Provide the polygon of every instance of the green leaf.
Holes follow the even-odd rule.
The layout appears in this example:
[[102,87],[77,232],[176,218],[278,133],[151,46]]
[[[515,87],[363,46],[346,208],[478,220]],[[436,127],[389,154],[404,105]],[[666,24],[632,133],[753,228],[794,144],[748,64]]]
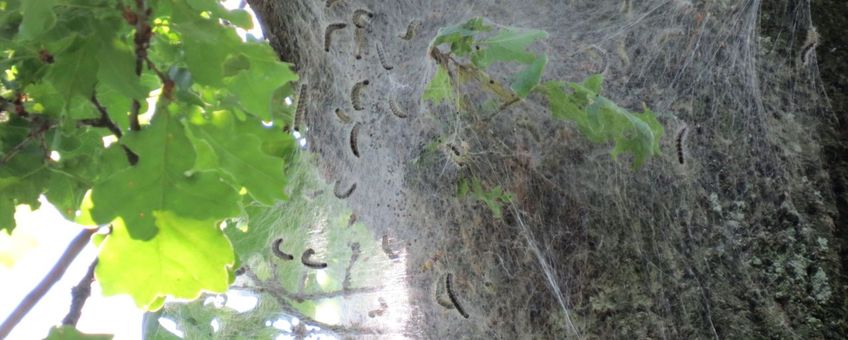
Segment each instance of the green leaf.
[[440,29],[433,43],[434,47],[447,43],[451,45],[451,52],[457,55],[462,56],[466,55],[471,52],[472,48],[473,38],[477,33],[490,31],[492,27],[485,24],[484,19],[479,17],[471,19],[465,23],[446,27]]
[[526,98],[529,94],[539,83],[542,73],[547,62],[547,58],[546,55],[541,55],[531,64],[515,75],[511,85],[512,90],[521,98]]
[[430,100],[437,105],[444,102],[453,97],[453,91],[447,70],[442,65],[437,65],[437,69],[433,78],[432,78],[423,95],[423,99]]
[[278,88],[287,83],[298,79],[297,75],[291,69],[289,64],[280,62],[277,56],[268,45],[255,43],[247,43],[240,47],[241,55],[249,61],[249,68],[241,71],[234,77],[228,81],[230,90],[238,97],[241,105],[245,110],[265,121],[272,121],[271,104],[274,93]]
[[37,38],[55,25],[56,21],[56,15],[53,9],[58,0],[24,0],[21,9],[23,17],[19,30],[19,38],[26,40]]
[[97,60],[100,65],[97,78],[104,83],[109,85],[123,95],[129,98],[142,100],[148,97],[148,91],[140,84],[140,79],[135,73],[135,64],[136,58],[132,51],[123,46],[112,44],[104,44],[97,53]]
[[496,35],[490,38],[481,40],[478,44],[483,47],[472,56],[473,63],[482,69],[486,69],[493,63],[498,61],[517,62],[524,64],[532,63],[538,59],[535,54],[527,51],[528,47],[537,40],[547,38],[548,34],[544,31],[539,30],[523,29],[509,27],[499,31]]
[[219,18],[224,19],[237,26],[246,30],[250,29],[254,26],[250,15],[247,11],[241,9],[227,10],[217,1],[201,0],[188,0],[187,3],[193,8],[199,11],[207,11]]
[[71,103],[73,96],[83,96],[85,101],[88,101],[93,92],[97,78],[99,66],[94,54],[99,50],[99,42],[90,41],[81,44],[78,48],[70,52],[61,54],[55,56],[55,63],[51,65],[44,81],[51,83],[64,100],[64,106],[67,108]]
[[86,334],[79,331],[72,326],[59,326],[57,327],[52,327],[48,335],[44,340],[108,340],[113,338],[113,335],[93,334]]
[[175,22],[174,26],[182,35],[183,46],[186,64],[191,72],[192,78],[198,83],[211,86],[223,87],[224,71],[224,65],[229,57],[240,50],[243,44],[234,30],[224,28],[216,22],[201,18],[189,9],[184,9],[174,18]]
[[[258,201],[268,205],[274,204],[278,200],[285,199],[284,189],[287,180],[284,170],[284,159],[288,154],[269,154],[263,150],[263,142],[278,138],[285,138],[276,142],[288,145],[287,149],[273,148],[289,154],[294,150],[294,140],[290,136],[271,129],[263,128],[258,120],[238,121],[231,112],[223,111],[215,111],[208,120],[202,120],[196,119],[192,121],[192,134],[197,140],[195,145],[201,141],[207,144],[199,148],[206,148],[211,147],[214,151],[221,170],[226,173],[237,186],[244,187],[252,197]],[[207,163],[212,158],[206,157]]]
[[144,130],[126,135],[121,141],[139,156],[139,162],[116,173],[94,186],[92,193],[93,209],[91,214],[97,223],[106,224],[118,217],[123,219],[130,233],[134,238],[149,239],[156,233],[153,212],[169,211],[183,217],[201,220],[223,218],[237,215],[239,211],[237,191],[221,181],[216,172],[197,172],[186,177],[186,173],[193,167],[196,156],[182,124],[167,113],[158,113]]
[[154,309],[161,306],[162,298],[169,296],[185,299],[195,299],[204,291],[221,293],[227,290],[229,283],[228,269],[235,261],[232,246],[218,226],[215,220],[200,220],[180,217],[169,211],[155,211],[150,218],[155,221],[160,233],[148,241],[138,240],[131,236],[127,226],[119,221],[113,224],[112,232],[102,243],[95,275],[105,295],[125,293],[130,295],[138,306],[145,309]]

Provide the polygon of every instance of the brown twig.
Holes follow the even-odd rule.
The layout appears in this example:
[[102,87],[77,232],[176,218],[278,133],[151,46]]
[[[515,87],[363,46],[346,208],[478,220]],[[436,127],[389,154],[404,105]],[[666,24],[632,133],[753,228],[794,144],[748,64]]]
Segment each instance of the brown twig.
[[49,290],[63,275],[72,262],[88,243],[91,236],[96,230],[94,229],[83,229],[71,242],[62,255],[50,271],[34,289],[29,293],[24,298],[3,323],[0,327],[0,339],[5,339],[12,330],[32,308]]
[[99,260],[96,257],[89,267],[85,275],[72,290],[72,301],[70,310],[63,320],[62,325],[76,326],[81,314],[82,309],[91,293],[91,285],[94,280],[94,271]]
[[[100,117],[96,119],[85,119],[78,121],[82,124],[94,127],[101,127],[106,128],[118,138],[122,138],[122,132],[118,126],[109,118],[108,112],[104,106],[99,102],[95,95],[92,94],[91,101],[100,113]],[[124,145],[121,145],[127,156],[128,162],[132,165],[137,164],[139,157],[134,152]]]

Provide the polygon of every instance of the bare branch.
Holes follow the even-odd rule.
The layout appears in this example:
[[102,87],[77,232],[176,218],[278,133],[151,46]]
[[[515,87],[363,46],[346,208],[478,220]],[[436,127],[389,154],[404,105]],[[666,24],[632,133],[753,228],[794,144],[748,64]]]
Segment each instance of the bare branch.
[[50,271],[42,280],[20,303],[4,322],[0,327],[0,339],[5,339],[12,330],[32,308],[49,290],[63,275],[69,266],[82,250],[88,243],[91,236],[97,229],[83,229],[71,242],[54,266]]
[[61,323],[64,325],[76,326],[81,314],[82,309],[91,293],[91,285],[94,280],[94,271],[99,260],[96,258],[89,267],[85,275],[72,290],[72,301],[70,310]]

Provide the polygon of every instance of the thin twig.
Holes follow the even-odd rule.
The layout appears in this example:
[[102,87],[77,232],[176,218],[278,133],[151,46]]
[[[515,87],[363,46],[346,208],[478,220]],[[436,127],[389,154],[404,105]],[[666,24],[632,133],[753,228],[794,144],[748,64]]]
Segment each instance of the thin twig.
[[99,260],[96,257],[89,267],[85,275],[72,290],[72,301],[70,309],[68,313],[62,321],[62,325],[76,326],[77,323],[81,315],[82,309],[91,293],[91,285],[94,280],[94,271]]
[[63,275],[69,266],[88,243],[92,234],[97,230],[95,229],[83,229],[71,242],[62,255],[50,271],[42,280],[20,303],[4,322],[0,327],[0,339],[6,338],[12,330],[32,308],[49,290]]
[[[80,120],[80,123],[94,127],[102,127],[106,128],[118,138],[122,138],[122,132],[118,126],[110,119],[107,109],[99,102],[95,95],[92,94],[91,101],[100,113],[100,117],[96,119],[86,119]],[[121,145],[127,156],[128,162],[132,165],[137,164],[139,158],[137,154],[136,154],[125,145]]]

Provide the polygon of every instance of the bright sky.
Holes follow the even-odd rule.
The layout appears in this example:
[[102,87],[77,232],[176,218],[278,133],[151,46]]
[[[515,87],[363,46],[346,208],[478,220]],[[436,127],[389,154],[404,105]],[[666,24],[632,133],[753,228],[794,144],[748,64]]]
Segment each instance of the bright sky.
[[[19,206],[16,215],[17,226],[13,233],[0,232],[0,281],[2,285],[0,292],[0,320],[5,320],[25,295],[29,293],[52,267],[70,242],[79,232],[81,227],[65,220],[53,206],[44,201],[40,210],[32,211],[26,206]],[[18,339],[27,340],[44,338],[52,326],[60,324],[70,307],[72,287],[82,278],[96,255],[96,248],[90,243],[70,266],[64,275],[14,329],[7,339]],[[77,327],[81,332],[89,333],[113,334],[116,340],[141,338],[142,311],[136,308],[130,297],[126,296],[103,297],[96,281],[92,286],[92,294],[86,303]],[[244,40],[247,32],[256,37],[263,37],[258,22],[254,16],[254,28],[248,32],[239,29],[239,34]],[[226,8],[237,8],[242,0],[227,0],[222,2]]]
[[[0,292],[0,319],[4,320],[20,301],[49,271],[71,241],[80,231],[81,227],[65,220],[53,206],[45,203],[39,210],[30,212],[27,206],[19,206],[16,214],[17,226],[11,236],[4,232],[0,232],[0,278],[3,288]],[[68,312],[71,300],[71,289],[85,274],[88,267],[96,255],[96,248],[90,243],[70,266],[65,274],[15,328],[7,339],[41,339],[45,337],[52,326],[59,324]],[[77,326],[82,332],[115,334],[115,339],[140,339],[141,329],[142,311],[136,308],[129,296],[103,297],[96,282],[92,286],[92,295],[87,301]]]

